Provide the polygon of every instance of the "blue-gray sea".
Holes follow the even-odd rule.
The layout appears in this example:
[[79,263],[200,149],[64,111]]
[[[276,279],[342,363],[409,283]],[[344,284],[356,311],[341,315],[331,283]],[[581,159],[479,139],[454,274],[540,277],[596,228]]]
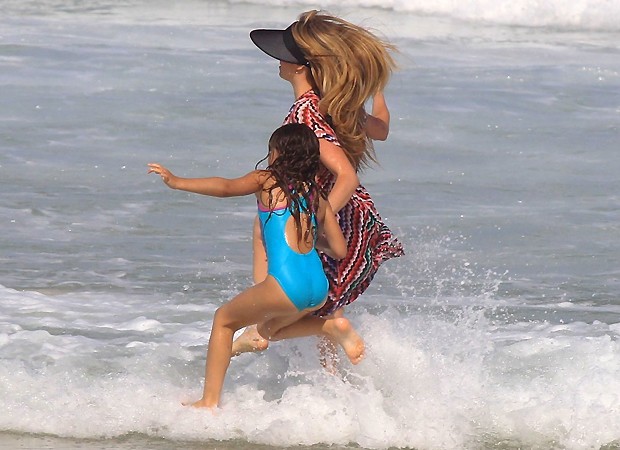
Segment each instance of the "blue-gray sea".
[[[0,448],[142,449],[283,448],[342,449],[620,449],[620,3],[598,0],[432,2],[423,0],[326,2],[322,4],[289,1],[3,0],[0,4]],[[367,293],[347,308],[347,314],[367,342],[367,359],[356,367],[343,363],[336,377],[319,367],[315,338],[276,343],[266,353],[233,359],[220,408],[215,414],[183,407],[181,402],[200,397],[206,348],[214,309],[251,283],[251,229],[256,206],[251,198],[215,199],[170,190],[146,170],[147,162],[161,162],[181,176],[238,176],[250,170],[266,153],[268,136],[280,124],[293,100],[290,84],[278,78],[278,63],[255,49],[247,34],[254,27],[286,27],[301,11],[319,7],[371,28],[399,47],[397,70],[385,94],[393,116],[390,138],[375,145],[380,163],[360,175],[383,217],[405,246],[407,256],[384,263]]]

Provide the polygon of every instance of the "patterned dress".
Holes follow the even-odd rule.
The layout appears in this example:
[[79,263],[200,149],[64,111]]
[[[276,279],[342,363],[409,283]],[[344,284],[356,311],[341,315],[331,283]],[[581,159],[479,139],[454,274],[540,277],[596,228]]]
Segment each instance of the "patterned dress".
[[[327,303],[316,314],[320,316],[330,315],[340,308],[352,302],[366,290],[382,262],[404,254],[402,246],[382,220],[369,194],[363,186],[359,185],[348,202],[338,213],[339,224],[347,242],[347,256],[341,260],[335,260],[324,254],[320,255],[330,286]],[[311,90],[302,95],[292,106],[283,123],[302,123],[312,128],[318,138],[326,140],[340,146],[334,131],[318,109],[319,97]],[[335,176],[323,166],[318,177],[319,184],[326,192],[330,192],[335,182]]]

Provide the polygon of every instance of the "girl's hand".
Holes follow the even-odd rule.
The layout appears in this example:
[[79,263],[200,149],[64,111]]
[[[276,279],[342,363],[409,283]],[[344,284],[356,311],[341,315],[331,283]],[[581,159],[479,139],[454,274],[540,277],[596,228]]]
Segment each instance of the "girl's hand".
[[156,163],[148,163],[149,170],[146,174],[155,173],[161,176],[162,180],[166,185],[171,186],[171,182],[175,177],[168,169],[161,165]]

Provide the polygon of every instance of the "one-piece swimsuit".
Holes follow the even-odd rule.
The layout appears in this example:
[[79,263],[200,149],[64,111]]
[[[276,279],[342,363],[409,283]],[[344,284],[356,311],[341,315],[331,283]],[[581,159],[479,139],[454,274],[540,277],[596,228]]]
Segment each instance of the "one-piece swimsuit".
[[[285,207],[271,211],[263,206],[259,200],[258,205],[258,211],[268,264],[268,274],[274,277],[290,300],[300,311],[311,308],[316,308],[325,302],[329,288],[329,284],[324,272],[322,262],[313,244],[312,249],[306,253],[300,253],[292,249],[287,241],[286,230],[286,225],[292,215],[288,207]],[[311,221],[316,230],[316,218],[313,213]],[[302,208],[306,206],[303,198],[302,198]]]

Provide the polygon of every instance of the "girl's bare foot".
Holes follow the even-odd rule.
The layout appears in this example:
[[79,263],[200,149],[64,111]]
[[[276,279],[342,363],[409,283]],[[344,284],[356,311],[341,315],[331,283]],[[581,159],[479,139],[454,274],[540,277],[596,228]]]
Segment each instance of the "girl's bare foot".
[[268,348],[269,342],[258,333],[256,324],[247,327],[239,337],[233,341],[231,356],[237,356],[243,353],[250,352],[258,352],[266,350]]
[[364,354],[365,346],[363,341],[346,318],[335,318],[333,319],[328,319],[325,324],[326,328],[326,332],[340,344],[344,350],[351,363],[355,365],[362,361],[365,355]]
[[185,406],[190,406],[196,408],[207,408],[211,410],[215,410],[217,406],[218,405],[213,405],[209,403],[203,399],[199,399],[201,400],[191,403],[193,402],[183,402],[182,405]]

